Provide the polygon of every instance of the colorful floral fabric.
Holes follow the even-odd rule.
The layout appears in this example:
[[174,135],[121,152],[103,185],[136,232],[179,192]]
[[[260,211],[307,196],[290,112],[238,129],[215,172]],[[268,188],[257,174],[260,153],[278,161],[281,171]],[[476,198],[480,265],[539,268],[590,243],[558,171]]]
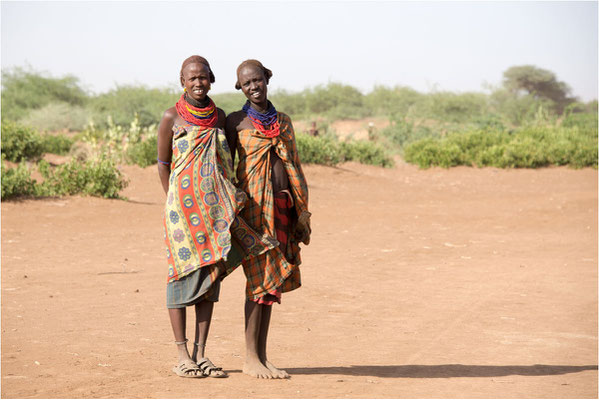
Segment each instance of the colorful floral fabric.
[[164,221],[168,266],[168,282],[177,280],[200,268],[209,267],[213,269],[213,280],[234,270],[244,258],[261,254],[277,245],[276,239],[255,232],[237,215],[247,202],[247,196],[228,179],[233,176],[231,155],[222,129],[202,127],[190,124],[178,125],[173,126],[172,159]]

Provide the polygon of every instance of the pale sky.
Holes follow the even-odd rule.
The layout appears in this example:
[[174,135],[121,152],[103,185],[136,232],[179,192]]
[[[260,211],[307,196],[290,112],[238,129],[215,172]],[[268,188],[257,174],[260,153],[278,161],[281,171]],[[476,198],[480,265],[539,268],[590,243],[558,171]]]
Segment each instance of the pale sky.
[[437,90],[486,92],[488,84],[496,86],[501,83],[502,74],[509,66],[530,64],[552,71],[572,88],[572,94],[586,101],[598,98],[598,5],[597,1],[579,2],[413,2],[402,1],[268,2],[232,1],[148,2],[31,2],[3,0],[1,4],[1,69],[17,66],[27,66],[55,77],[71,74],[77,76],[85,88],[94,93],[105,92],[119,85],[133,84],[151,87],[177,87],[181,62],[190,55],[198,54],[208,58],[216,77],[212,93],[234,92],[236,67],[245,59],[256,58],[273,71],[270,88],[294,92],[330,82],[349,84],[367,93],[376,85],[407,86],[422,92]]

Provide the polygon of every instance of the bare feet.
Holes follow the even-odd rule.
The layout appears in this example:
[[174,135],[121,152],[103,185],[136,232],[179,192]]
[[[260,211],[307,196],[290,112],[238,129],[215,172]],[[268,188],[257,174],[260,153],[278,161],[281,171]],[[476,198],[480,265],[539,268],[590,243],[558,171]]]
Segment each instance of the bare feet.
[[268,361],[266,361],[264,365],[271,371],[273,377],[276,378],[281,379],[285,379],[290,378],[290,375],[284,370],[276,368],[273,364]]
[[248,359],[245,363],[243,369],[243,373],[244,373],[253,377],[261,379],[270,379],[274,378],[272,372],[266,367],[257,359],[250,360]]

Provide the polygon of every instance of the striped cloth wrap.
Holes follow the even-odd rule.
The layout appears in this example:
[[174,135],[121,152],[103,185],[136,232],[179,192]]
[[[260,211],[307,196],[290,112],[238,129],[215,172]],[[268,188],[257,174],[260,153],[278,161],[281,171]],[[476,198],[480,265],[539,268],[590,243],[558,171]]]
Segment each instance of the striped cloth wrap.
[[276,247],[256,256],[245,259],[242,263],[247,280],[246,295],[248,299],[255,300],[275,291],[288,292],[301,286],[301,282],[299,266],[301,262],[299,242],[307,243],[309,239],[298,233],[297,227],[298,215],[309,218],[308,205],[308,188],[298,155],[293,127],[290,119],[286,114],[278,112],[278,120],[280,127],[280,134],[272,138],[268,138],[255,129],[247,129],[239,131],[237,148],[240,160],[237,169],[238,187],[248,194],[250,203],[240,212],[243,219],[258,233],[276,239],[275,216],[275,206],[271,174],[272,163],[270,155],[273,148],[282,161],[289,180],[289,187],[294,203],[293,217],[290,223],[290,233],[284,255],[281,247]]

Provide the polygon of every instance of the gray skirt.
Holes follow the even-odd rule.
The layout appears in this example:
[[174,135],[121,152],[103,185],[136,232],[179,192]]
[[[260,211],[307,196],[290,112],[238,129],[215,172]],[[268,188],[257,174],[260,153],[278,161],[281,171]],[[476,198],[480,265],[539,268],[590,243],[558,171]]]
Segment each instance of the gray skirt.
[[167,308],[182,308],[196,304],[204,300],[213,302],[217,302],[219,298],[221,278],[219,277],[213,281],[211,277],[211,268],[200,268],[190,274],[180,279],[168,283],[166,292],[167,300]]

